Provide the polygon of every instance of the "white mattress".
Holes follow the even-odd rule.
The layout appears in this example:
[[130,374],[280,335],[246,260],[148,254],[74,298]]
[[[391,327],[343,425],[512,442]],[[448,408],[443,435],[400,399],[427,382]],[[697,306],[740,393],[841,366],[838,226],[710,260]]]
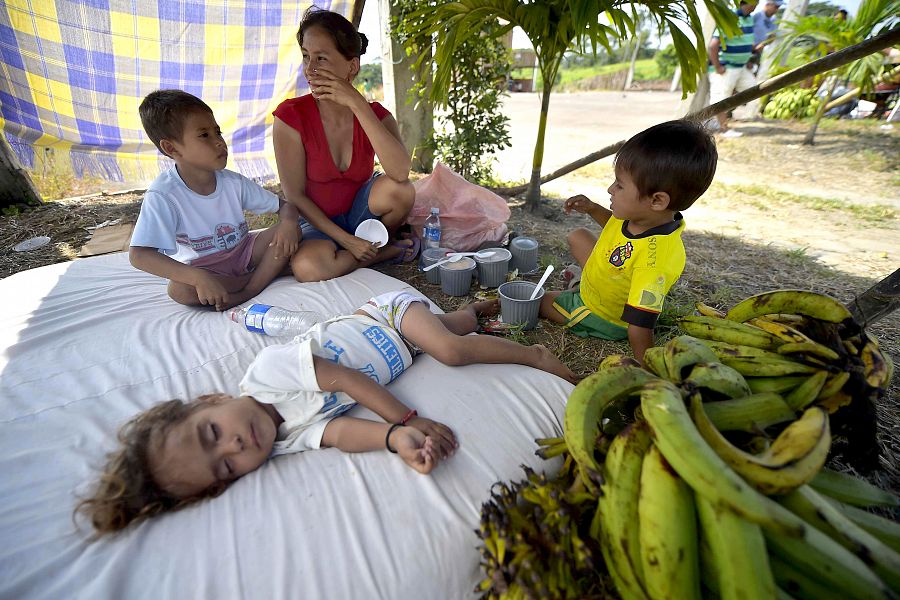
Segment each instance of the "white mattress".
[[[460,442],[458,453],[429,476],[418,475],[387,451],[352,455],[330,449],[278,457],[234,484],[223,496],[158,518],[115,537],[90,544],[86,523],[77,530],[71,516],[78,494],[86,493],[124,420],[159,401],[217,391],[236,393],[238,380],[257,351],[279,340],[250,333],[215,312],[178,306],[166,297],[164,280],[132,269],[123,253],[32,269],[0,282],[0,598],[390,598],[470,598],[480,577],[476,535],[480,508],[495,481],[522,478],[521,464],[544,470],[559,467],[535,457],[533,438],[561,435],[564,404],[572,385],[556,377],[527,367],[481,365],[451,368],[422,355],[390,388],[401,401],[454,428]],[[350,312],[372,295],[409,286],[370,269],[327,282],[302,285],[286,278],[276,281],[256,300],[289,308],[310,308],[329,316]],[[351,414],[374,417],[359,406]]]

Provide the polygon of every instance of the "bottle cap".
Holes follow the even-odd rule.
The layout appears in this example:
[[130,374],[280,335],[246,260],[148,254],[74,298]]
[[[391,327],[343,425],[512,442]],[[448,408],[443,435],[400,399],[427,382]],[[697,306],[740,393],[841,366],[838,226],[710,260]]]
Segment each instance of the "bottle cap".
[[439,208],[435,207],[432,207],[431,209],[431,213],[434,214],[439,214]]

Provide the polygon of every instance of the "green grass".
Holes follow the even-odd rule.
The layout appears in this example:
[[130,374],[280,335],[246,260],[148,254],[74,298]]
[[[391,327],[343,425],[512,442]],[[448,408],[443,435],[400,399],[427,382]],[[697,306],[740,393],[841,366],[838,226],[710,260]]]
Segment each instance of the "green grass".
[[[557,89],[563,89],[579,81],[628,69],[628,62],[621,63],[560,69]],[[651,58],[636,61],[634,80],[648,80],[659,79],[659,71],[655,60]],[[532,75],[532,69],[514,69],[510,77],[518,79],[529,79]],[[538,70],[536,90],[542,86],[542,78]]]
[[813,210],[824,211],[834,211],[847,213],[864,222],[876,224],[894,222],[898,217],[898,213],[894,208],[888,205],[881,204],[861,205],[837,199],[803,195],[786,192],[759,185],[750,185],[713,183],[720,193],[732,197],[740,195],[752,202],[778,203],[782,204],[787,203],[797,204]]

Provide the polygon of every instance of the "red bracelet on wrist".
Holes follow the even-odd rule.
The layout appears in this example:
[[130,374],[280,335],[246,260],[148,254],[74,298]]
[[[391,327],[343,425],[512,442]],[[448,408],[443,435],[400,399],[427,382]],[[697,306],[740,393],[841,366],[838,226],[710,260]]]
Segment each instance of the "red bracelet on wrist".
[[400,425],[406,425],[408,421],[414,417],[418,416],[417,410],[413,409],[408,412],[399,422]]

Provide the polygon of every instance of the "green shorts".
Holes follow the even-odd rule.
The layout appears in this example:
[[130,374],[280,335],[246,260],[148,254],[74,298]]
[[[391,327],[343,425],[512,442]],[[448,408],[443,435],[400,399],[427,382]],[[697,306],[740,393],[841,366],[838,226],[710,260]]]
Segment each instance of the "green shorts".
[[621,340],[627,338],[627,328],[612,323],[591,312],[585,305],[578,291],[567,291],[560,294],[555,300],[553,305],[556,310],[567,319],[566,327],[573,333],[581,337],[594,337],[609,340]]

